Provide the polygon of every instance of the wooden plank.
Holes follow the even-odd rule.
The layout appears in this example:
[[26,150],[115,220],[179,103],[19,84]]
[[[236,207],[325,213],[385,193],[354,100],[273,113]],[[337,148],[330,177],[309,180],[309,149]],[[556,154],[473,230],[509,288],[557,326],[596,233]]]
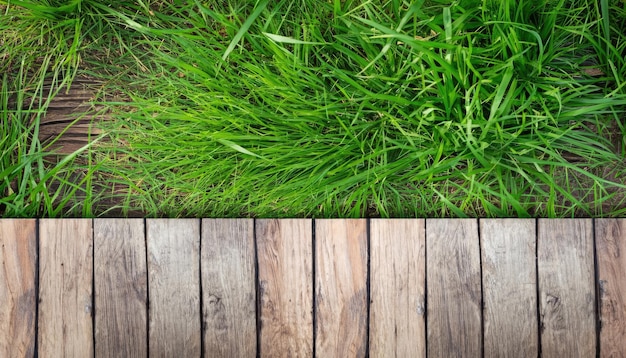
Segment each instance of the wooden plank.
[[600,357],[626,357],[626,279],[626,223],[626,219],[597,219],[595,223],[596,235],[596,244],[598,268],[600,316],[601,323],[600,338]]
[[537,293],[536,278],[536,230],[535,219],[487,219],[480,221],[480,231],[482,263],[484,307],[484,357],[538,357]]
[[370,305],[370,357],[426,357],[425,305],[425,221],[412,219],[372,219],[370,223],[370,249],[371,261],[370,288],[371,292]]
[[91,357],[94,353],[93,341],[92,294],[93,260],[92,219],[41,219],[40,226],[39,309],[38,330],[38,349],[39,357]]
[[482,345],[481,322],[481,310],[482,306],[479,244],[477,220],[473,219],[426,219],[426,230],[427,295],[428,299],[427,312],[427,334],[428,348],[427,355],[431,357],[455,357],[459,356],[476,357],[481,356]]
[[596,355],[596,336],[595,313],[593,237],[591,219],[582,219],[570,220],[540,219],[538,223],[538,268],[542,357],[590,357]]
[[95,308],[95,350],[97,356],[108,357],[147,357],[147,277],[144,221],[140,219],[95,219],[94,224],[94,266]]
[[30,219],[2,219],[0,225],[0,357],[34,357],[35,346],[36,296],[35,278],[37,266],[36,237],[36,220]]
[[156,357],[199,357],[201,353],[201,334],[199,254],[200,235],[199,220],[195,219],[148,219],[146,222],[147,230],[149,313],[149,355]]
[[261,329],[260,334],[260,355],[264,357],[305,357],[312,356],[313,332],[312,302],[313,298],[312,255],[312,220],[297,219],[279,220],[257,220],[256,231],[258,258],[258,276],[259,284]]
[[321,357],[365,357],[367,344],[367,309],[368,303],[367,286],[368,262],[367,221],[362,219],[346,220],[333,219],[335,220],[315,220],[316,228],[315,246],[316,258],[315,262],[316,272],[315,280],[316,284],[316,318],[317,322],[316,341],[316,354]]
[[201,259],[203,314],[204,354],[210,357],[256,357],[257,343],[256,318],[255,255],[254,246],[254,222],[250,219],[203,219],[202,226]]

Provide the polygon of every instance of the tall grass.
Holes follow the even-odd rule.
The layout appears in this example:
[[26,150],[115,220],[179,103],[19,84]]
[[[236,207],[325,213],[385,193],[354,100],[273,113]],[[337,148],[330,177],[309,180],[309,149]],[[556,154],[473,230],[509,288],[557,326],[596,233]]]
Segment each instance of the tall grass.
[[[299,1],[189,1],[185,5],[157,2],[121,3],[113,7],[82,1],[83,9],[90,8],[87,23],[109,29],[127,61],[117,69],[126,75],[117,78],[103,49],[88,63],[90,72],[117,79],[130,101],[119,105],[115,121],[103,123],[111,141],[99,145],[90,154],[99,167],[92,173],[126,213],[137,210],[153,216],[519,216],[623,216],[625,208],[619,196],[626,184],[618,175],[624,164],[610,140],[616,130],[625,134],[624,48],[626,16],[622,2],[578,0],[544,1]],[[109,187],[124,187],[122,193]]]

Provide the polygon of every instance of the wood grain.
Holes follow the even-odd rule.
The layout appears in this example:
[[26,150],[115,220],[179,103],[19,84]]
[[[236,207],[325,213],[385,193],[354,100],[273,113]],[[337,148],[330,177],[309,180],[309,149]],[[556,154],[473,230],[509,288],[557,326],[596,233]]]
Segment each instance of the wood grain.
[[34,357],[35,345],[36,300],[37,296],[35,282],[35,278],[37,266],[36,237],[36,220],[30,219],[2,219],[0,223],[0,357]]
[[537,292],[535,253],[536,255],[536,230],[535,219],[488,219],[480,221],[480,231],[482,263],[484,307],[484,357],[538,357]]
[[540,219],[538,223],[538,266],[542,357],[590,357],[596,355],[596,340],[593,243],[592,223],[591,219],[562,220],[548,219]]
[[370,357],[426,357],[425,305],[425,221],[412,219],[371,219],[370,224],[370,246],[371,263],[370,286],[371,294],[370,303]]
[[260,334],[260,355],[264,357],[312,357],[313,331],[312,302],[313,298],[312,255],[312,220],[296,219],[278,220],[264,219],[256,222],[256,239],[257,239],[261,329]]
[[254,222],[250,219],[203,219],[202,226],[201,259],[203,314],[204,354],[210,357],[256,357],[257,344],[256,319],[255,257],[254,244]]
[[482,344],[481,323],[481,310],[482,306],[479,244],[477,220],[473,219],[426,219],[426,230],[427,295],[428,299],[427,312],[427,323],[428,357],[477,357],[481,355]]
[[147,234],[149,301],[149,355],[156,357],[199,357],[201,352],[200,278],[199,269],[200,222],[196,219],[147,219],[146,224]]
[[367,338],[367,313],[368,297],[367,293],[368,257],[367,224],[366,220],[355,219],[351,220],[338,219],[326,220],[315,220],[316,230],[315,242],[316,258],[315,262],[316,272],[316,318],[317,322],[316,343],[316,354],[321,357],[362,357],[366,356]]
[[92,219],[41,219],[40,227],[39,308],[38,331],[38,349],[39,357],[91,357],[94,353],[93,340],[92,295],[93,260]]
[[108,357],[147,357],[147,277],[144,221],[140,219],[95,219],[94,224],[94,251],[95,323],[95,350],[97,356]]
[[600,337],[600,357],[626,357],[626,232],[626,219],[596,219],[595,225],[596,233],[596,243],[598,270],[600,315],[601,324]]

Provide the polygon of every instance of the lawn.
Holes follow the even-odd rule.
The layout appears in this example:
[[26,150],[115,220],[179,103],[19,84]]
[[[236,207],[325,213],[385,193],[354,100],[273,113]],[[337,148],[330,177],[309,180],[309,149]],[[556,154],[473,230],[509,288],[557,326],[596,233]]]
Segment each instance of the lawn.
[[[113,1],[110,6],[97,1],[0,1],[0,158],[0,217],[36,216],[261,217],[614,217],[626,215],[626,1],[596,0],[321,1],[307,0]],[[91,143],[66,156],[54,155],[54,141],[39,141],[40,124],[56,94],[66,92],[73,80],[88,76],[101,84],[93,102],[107,117],[94,123],[101,134],[93,135]]]

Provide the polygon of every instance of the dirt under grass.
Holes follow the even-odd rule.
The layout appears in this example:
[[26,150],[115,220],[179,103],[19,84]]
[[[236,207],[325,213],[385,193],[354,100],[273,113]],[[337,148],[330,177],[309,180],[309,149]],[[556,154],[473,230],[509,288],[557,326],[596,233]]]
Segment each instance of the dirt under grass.
[[1,110],[2,116],[0,211],[1,216],[336,217],[389,217],[522,217],[625,216],[626,206],[626,3],[619,1],[331,1],[191,1],[176,5],[161,1],[121,2],[107,6],[94,1],[0,3]]

